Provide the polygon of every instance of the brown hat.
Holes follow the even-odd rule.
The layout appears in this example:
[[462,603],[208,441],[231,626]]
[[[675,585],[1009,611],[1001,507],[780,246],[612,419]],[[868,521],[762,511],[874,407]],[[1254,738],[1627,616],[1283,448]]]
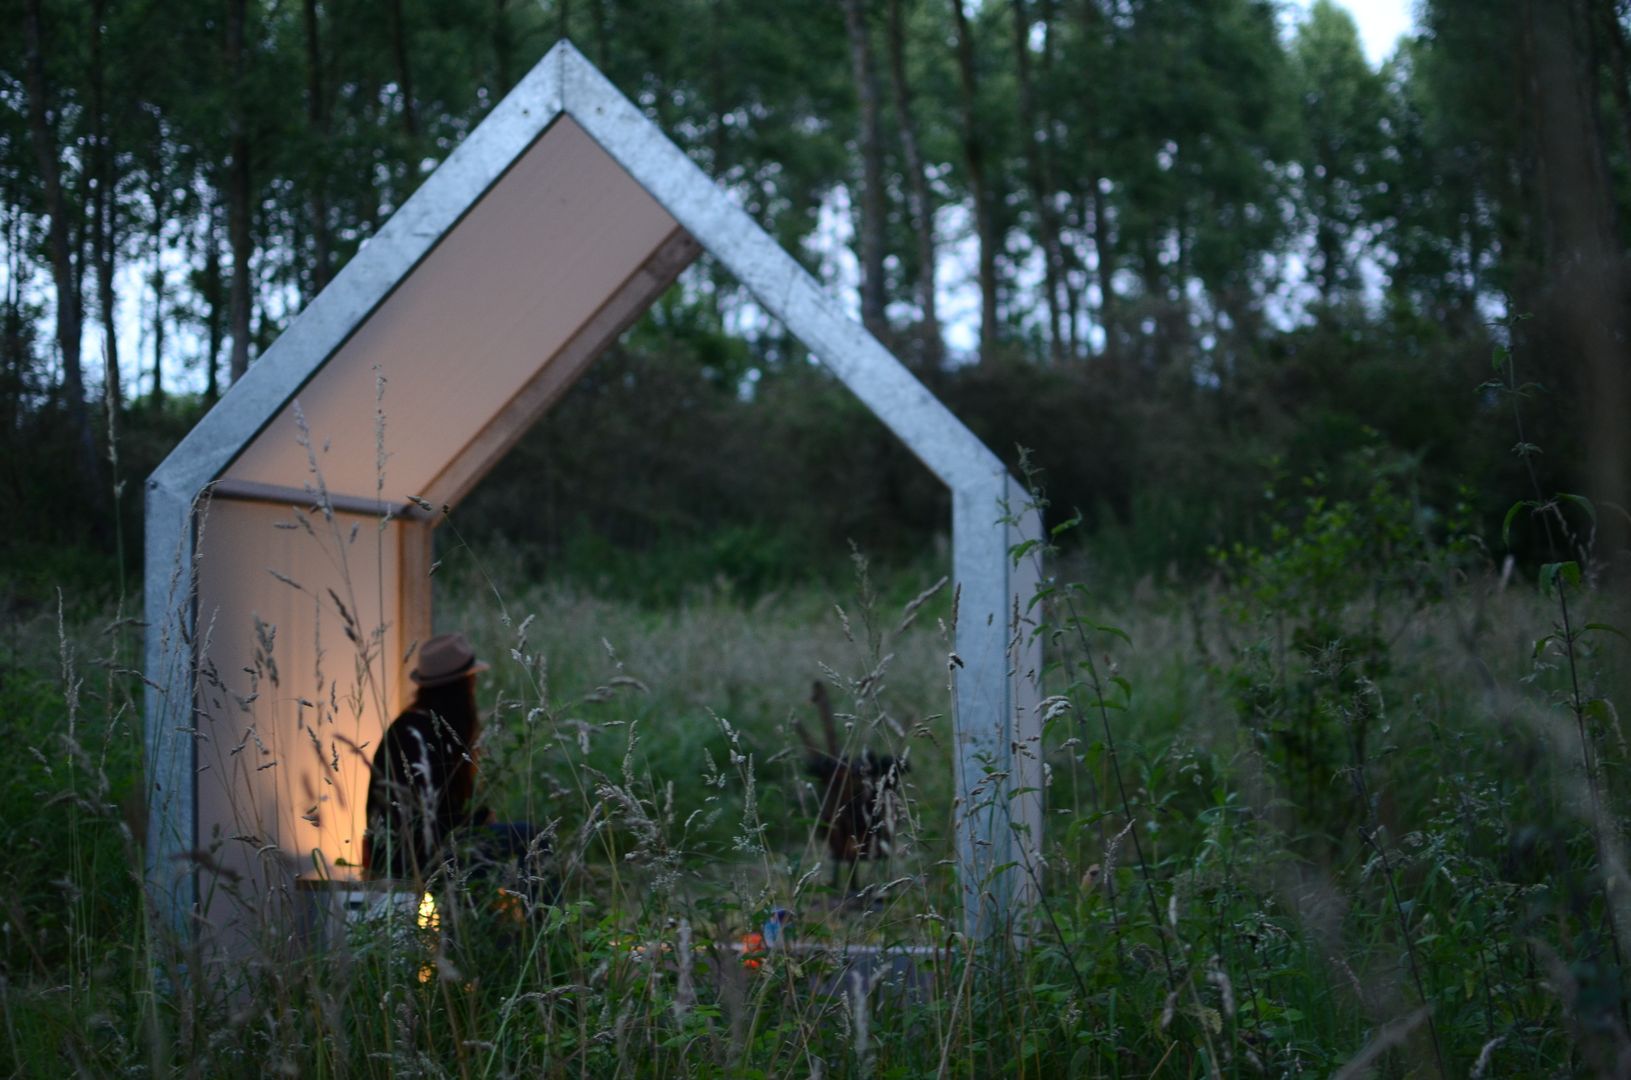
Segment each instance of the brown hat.
[[434,687],[449,684],[489,669],[489,665],[478,661],[471,646],[463,633],[455,632],[434,637],[424,642],[419,649],[419,667],[410,673],[410,678],[421,687]]

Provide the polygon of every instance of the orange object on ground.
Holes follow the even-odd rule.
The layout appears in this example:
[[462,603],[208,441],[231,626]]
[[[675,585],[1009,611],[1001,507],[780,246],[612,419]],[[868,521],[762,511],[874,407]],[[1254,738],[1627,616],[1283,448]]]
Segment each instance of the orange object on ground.
[[744,966],[750,969],[756,969],[761,968],[766,951],[763,935],[758,932],[750,932],[742,938]]

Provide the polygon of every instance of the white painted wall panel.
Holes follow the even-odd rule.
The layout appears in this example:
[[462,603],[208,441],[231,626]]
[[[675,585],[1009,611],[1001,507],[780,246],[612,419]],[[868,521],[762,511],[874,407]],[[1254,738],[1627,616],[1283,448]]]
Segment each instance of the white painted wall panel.
[[[244,902],[259,907],[266,890],[312,869],[315,850],[331,863],[359,861],[368,771],[385,719],[401,705],[404,641],[400,626],[401,529],[414,527],[363,515],[307,513],[310,531],[299,524],[295,510],[269,503],[216,499],[205,514],[199,540],[199,649],[198,844],[230,873],[213,883],[217,903],[233,874],[243,877]],[[210,900],[211,888],[205,883],[200,898]]]
[[[569,117],[557,120],[301,390],[296,399],[310,428],[312,445],[330,491],[358,497],[374,497],[377,479],[376,404],[384,410],[384,496],[392,501],[423,493],[447,463],[457,457],[623,284],[643,266],[673,233],[677,223]],[[224,474],[230,480],[298,487],[309,478],[307,451],[298,444],[294,404],[289,405]]]

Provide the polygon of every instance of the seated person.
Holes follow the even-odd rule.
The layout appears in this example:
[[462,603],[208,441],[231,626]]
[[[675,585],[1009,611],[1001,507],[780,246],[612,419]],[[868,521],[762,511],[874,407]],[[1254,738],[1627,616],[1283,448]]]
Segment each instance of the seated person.
[[490,811],[471,807],[476,777],[476,744],[481,728],[476,702],[476,676],[489,666],[479,661],[464,634],[452,633],[431,638],[419,648],[418,666],[409,676],[419,688],[414,701],[388,728],[372,763],[363,846],[363,868],[369,877],[425,881],[452,864],[471,870],[474,877],[485,877],[502,865],[506,881],[499,883],[536,901],[552,903],[559,888],[550,875],[523,871],[549,854],[549,847],[531,826],[492,823]]

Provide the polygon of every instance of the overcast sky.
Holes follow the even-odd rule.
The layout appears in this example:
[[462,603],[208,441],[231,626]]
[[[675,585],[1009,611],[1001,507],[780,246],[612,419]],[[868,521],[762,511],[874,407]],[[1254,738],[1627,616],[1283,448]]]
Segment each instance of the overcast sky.
[[[1348,8],[1353,15],[1368,59],[1373,66],[1379,66],[1393,50],[1399,38],[1410,31],[1412,26],[1412,11],[1416,0],[1337,0],[1340,6]],[[1311,4],[1312,0],[1295,0],[1296,4],[1305,9]]]

